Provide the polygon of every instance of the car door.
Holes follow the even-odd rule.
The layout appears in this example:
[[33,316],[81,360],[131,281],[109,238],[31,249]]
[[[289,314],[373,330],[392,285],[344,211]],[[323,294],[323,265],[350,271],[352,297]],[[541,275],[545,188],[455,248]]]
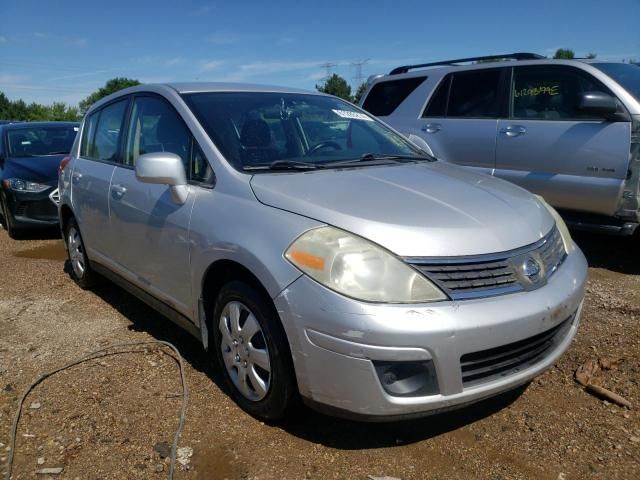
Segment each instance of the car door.
[[628,171],[631,128],[630,122],[612,121],[582,112],[579,108],[579,95],[586,92],[602,92],[613,96],[611,91],[588,73],[574,67],[540,65],[515,67],[510,92],[510,118],[499,120],[496,144],[496,176],[506,179],[543,196],[549,203],[558,208],[612,215],[617,209],[620,193]]
[[421,135],[437,158],[444,161],[470,167],[483,173],[491,174],[495,165],[495,141],[498,119],[507,106],[504,99],[506,68],[492,68],[451,73],[444,77],[430,98],[420,121]]
[[108,264],[114,251],[109,232],[109,186],[119,154],[123,126],[129,100],[123,99],[106,106],[90,115],[85,121],[82,134],[79,156],[75,161],[73,170],[71,174],[73,207],[89,258]]
[[191,313],[189,305],[191,288],[189,258],[189,221],[195,195],[191,191],[185,204],[179,205],[173,201],[168,186],[141,182],[136,179],[135,164],[138,157],[145,153],[168,151],[179,155],[187,167],[190,158],[192,141],[190,132],[173,107],[160,96],[142,95],[133,98],[122,163],[115,168],[111,182],[109,196],[111,233],[118,248],[115,256],[120,272],[126,278],[178,311],[190,317]]

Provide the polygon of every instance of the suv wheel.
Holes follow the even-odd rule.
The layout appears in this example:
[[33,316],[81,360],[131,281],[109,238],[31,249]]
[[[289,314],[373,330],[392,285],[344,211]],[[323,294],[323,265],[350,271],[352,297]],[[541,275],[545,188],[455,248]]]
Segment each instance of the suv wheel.
[[293,368],[285,334],[275,311],[269,300],[249,285],[239,281],[233,281],[224,286],[219,293],[215,304],[213,320],[213,350],[230,388],[233,399],[246,411],[253,416],[267,420],[281,419],[294,403],[296,392]]
[[86,289],[90,288],[94,283],[95,274],[89,264],[84,245],[77,223],[73,217],[67,223],[65,230],[65,240],[70,266],[70,274],[73,279],[81,288]]

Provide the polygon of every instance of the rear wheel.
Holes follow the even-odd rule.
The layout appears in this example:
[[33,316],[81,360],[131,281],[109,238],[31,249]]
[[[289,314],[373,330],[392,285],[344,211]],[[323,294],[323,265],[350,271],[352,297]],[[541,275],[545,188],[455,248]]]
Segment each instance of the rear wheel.
[[232,281],[223,287],[219,293],[214,309],[213,324],[213,350],[231,391],[232,398],[246,411],[256,417],[267,420],[281,419],[294,403],[297,394],[292,363],[285,334],[270,300],[250,285],[239,281]]
[[83,289],[87,289],[94,285],[95,281],[95,274],[91,268],[87,257],[85,248],[77,223],[74,218],[70,218],[67,223],[65,229],[65,240],[70,266],[70,274],[74,281]]

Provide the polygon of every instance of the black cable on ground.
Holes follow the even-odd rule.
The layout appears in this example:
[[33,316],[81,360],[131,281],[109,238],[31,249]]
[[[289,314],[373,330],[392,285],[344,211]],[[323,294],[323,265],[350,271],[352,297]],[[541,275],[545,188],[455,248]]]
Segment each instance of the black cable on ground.
[[158,340],[150,340],[146,341],[117,344],[109,346],[91,353],[81,358],[39,376],[25,391],[19,400],[10,435],[9,446],[9,450],[5,480],[11,480],[17,431],[20,418],[24,402],[29,393],[39,384],[47,378],[61,371],[90,360],[94,360],[108,355],[130,353],[138,353],[142,350],[129,350],[114,352],[110,351],[116,348],[132,347],[141,345],[158,344],[163,345],[171,349],[175,354],[179,366],[182,385],[182,406],[179,420],[171,450],[169,475],[168,479],[173,480],[175,469],[177,449],[178,444],[184,425],[188,400],[188,391],[183,360],[177,348],[169,342]]

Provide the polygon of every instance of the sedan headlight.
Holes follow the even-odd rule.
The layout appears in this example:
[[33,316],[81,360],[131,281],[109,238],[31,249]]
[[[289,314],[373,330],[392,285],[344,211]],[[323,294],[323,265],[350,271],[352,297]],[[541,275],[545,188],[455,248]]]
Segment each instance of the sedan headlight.
[[544,200],[544,198],[539,195],[534,195],[546,209],[547,209],[554,219],[557,227],[561,235],[562,239],[565,249],[567,255],[573,247],[573,241],[571,237],[570,233],[566,224],[556,210]]
[[50,186],[34,182],[24,180],[17,178],[4,179],[4,183],[6,187],[16,191],[24,191],[28,192],[37,193],[44,191],[50,187]]
[[391,303],[419,303],[445,300],[447,296],[422,275],[394,256],[380,247],[364,239],[333,227],[321,227],[306,232],[296,239],[285,253],[285,257],[294,265],[312,278],[328,288],[350,297],[365,301]]

